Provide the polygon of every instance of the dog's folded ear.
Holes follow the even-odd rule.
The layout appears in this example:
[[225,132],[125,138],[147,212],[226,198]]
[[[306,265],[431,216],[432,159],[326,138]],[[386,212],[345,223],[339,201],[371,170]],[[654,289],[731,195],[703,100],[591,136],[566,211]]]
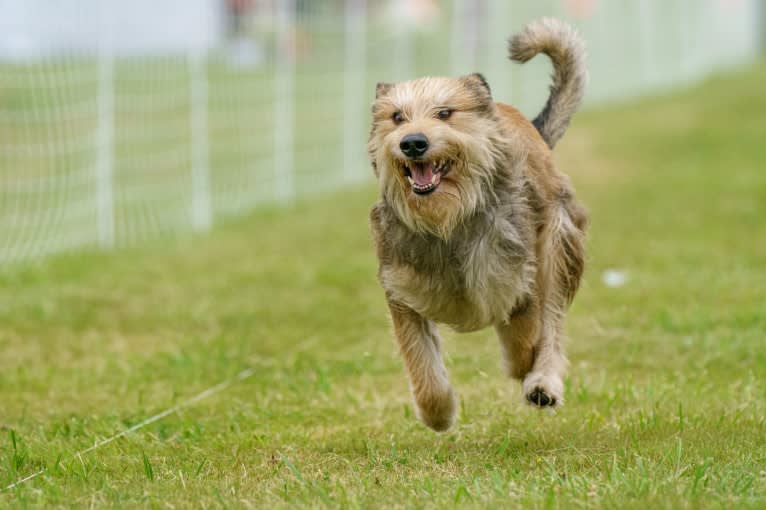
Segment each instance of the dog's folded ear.
[[469,88],[473,88],[484,89],[485,93],[491,97],[491,90],[489,85],[486,79],[482,74],[478,73],[473,73],[462,77],[463,83]]
[[469,89],[475,93],[479,97],[485,97],[491,100],[491,89],[485,77],[479,73],[474,73],[467,75],[460,78],[461,82]]
[[480,110],[492,111],[493,101],[489,85],[483,75],[476,73],[468,75],[464,76],[459,79],[462,84],[471,95],[475,99]]
[[389,83],[379,82],[376,86],[376,99],[388,93],[391,88],[393,87],[393,83]]

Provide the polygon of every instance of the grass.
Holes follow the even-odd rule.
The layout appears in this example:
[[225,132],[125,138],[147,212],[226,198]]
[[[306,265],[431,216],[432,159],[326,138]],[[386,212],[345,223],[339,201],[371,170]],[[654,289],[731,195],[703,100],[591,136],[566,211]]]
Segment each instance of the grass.
[[[404,372],[394,350],[367,229],[367,211],[376,194],[373,186],[303,201],[288,210],[266,209],[204,237],[158,242],[111,255],[70,255],[0,277],[0,486],[45,468],[44,474],[0,495],[0,506],[219,507],[415,507],[660,508],[763,507],[766,503],[766,239],[766,148],[763,143],[766,65],[716,78],[691,91],[580,114],[558,151],[558,161],[574,180],[593,217],[587,277],[568,319],[571,365],[565,408],[552,415],[523,406],[517,386],[500,375],[497,344],[490,330],[465,336],[446,333],[449,371],[462,401],[456,428],[440,436],[420,425],[412,414]],[[215,395],[80,457],[74,454],[250,367],[256,374]],[[628,272],[624,287],[606,288],[600,277],[608,267]]]

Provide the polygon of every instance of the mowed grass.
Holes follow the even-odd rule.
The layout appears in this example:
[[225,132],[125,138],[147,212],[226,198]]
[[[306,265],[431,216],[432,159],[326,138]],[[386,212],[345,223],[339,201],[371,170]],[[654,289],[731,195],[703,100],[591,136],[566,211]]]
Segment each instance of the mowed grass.
[[[432,433],[413,417],[404,371],[394,349],[367,226],[367,212],[376,195],[374,185],[304,201],[286,210],[264,210],[205,237],[155,243],[115,254],[72,256],[0,275],[0,486],[44,468],[44,474],[0,494],[0,506],[215,507],[520,507],[557,508],[764,507],[766,503],[766,105],[766,64],[711,80],[691,91],[580,114],[557,151],[559,164],[570,174],[592,214],[588,273],[568,319],[570,366],[566,406],[554,414],[523,406],[518,386],[501,375],[497,344],[491,330],[463,336],[445,331],[447,364],[461,401],[458,424],[446,434]],[[83,456],[76,453],[247,369],[254,368],[254,376]],[[611,268],[627,272],[627,284],[613,289],[602,284],[602,272]]]

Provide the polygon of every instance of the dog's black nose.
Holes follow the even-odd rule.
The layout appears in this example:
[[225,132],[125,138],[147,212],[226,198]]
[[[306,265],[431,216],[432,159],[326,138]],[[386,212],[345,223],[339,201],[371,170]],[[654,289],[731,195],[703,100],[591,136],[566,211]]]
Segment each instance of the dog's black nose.
[[427,151],[429,144],[427,137],[421,133],[406,135],[400,142],[400,148],[405,155],[410,158],[417,158],[423,155]]

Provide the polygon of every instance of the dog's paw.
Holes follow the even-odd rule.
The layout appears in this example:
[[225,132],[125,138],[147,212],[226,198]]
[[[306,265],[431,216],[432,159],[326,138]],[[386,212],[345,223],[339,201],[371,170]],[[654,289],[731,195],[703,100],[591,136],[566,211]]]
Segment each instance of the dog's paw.
[[530,404],[541,408],[546,407],[556,407],[563,404],[563,383],[559,375],[547,374],[540,372],[532,372],[525,377],[522,388],[526,401]]
[[435,431],[440,432],[448,430],[454,423],[456,417],[458,404],[453,391],[451,389],[441,394],[431,395],[427,398],[418,399],[416,406],[417,415],[424,424]]

